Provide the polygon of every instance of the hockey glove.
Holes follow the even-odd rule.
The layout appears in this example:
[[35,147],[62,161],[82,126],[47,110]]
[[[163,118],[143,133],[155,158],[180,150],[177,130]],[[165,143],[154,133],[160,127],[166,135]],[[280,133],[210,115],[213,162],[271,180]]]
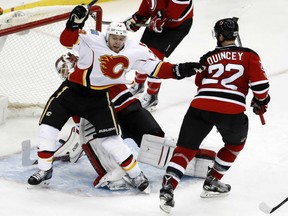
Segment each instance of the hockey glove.
[[173,73],[176,78],[177,79],[179,80],[185,78],[185,77],[189,77],[196,74],[196,72],[201,73],[205,68],[206,67],[197,62],[188,62],[186,63],[182,63],[174,65],[172,71],[173,69]]
[[152,31],[156,32],[157,33],[161,33],[163,31],[163,27],[168,20],[163,14],[161,11],[159,11],[157,16],[152,17],[148,25],[149,30]]
[[268,107],[268,103],[270,102],[270,95],[268,95],[265,99],[261,101],[259,100],[254,96],[252,99],[251,104],[250,106],[253,107],[253,112],[257,115],[262,114],[266,112]]
[[82,5],[77,5],[71,12],[69,18],[66,24],[66,28],[71,30],[72,31],[76,30],[77,29],[82,29],[84,26],[85,22],[88,18],[88,16],[89,12],[88,12],[87,8]]
[[130,17],[126,19],[123,23],[124,23],[128,31],[137,32],[135,31],[139,30],[140,26],[137,26],[137,24],[144,24],[148,19],[147,17],[140,15],[136,12],[137,13],[135,13]]

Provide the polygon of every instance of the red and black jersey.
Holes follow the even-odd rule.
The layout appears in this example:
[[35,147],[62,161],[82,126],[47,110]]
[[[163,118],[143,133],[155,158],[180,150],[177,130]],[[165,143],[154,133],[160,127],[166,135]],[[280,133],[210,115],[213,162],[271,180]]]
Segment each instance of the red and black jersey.
[[142,0],[141,4],[138,10],[138,13],[143,16],[149,17],[153,17],[156,16],[159,11],[164,14],[164,15],[167,18],[171,20],[164,25],[171,28],[178,26],[188,19],[192,18],[193,16],[193,1],[191,0]]
[[132,94],[129,90],[125,84],[118,84],[109,88],[109,95],[112,102],[114,106],[116,113],[120,111],[128,106],[132,103],[137,100]]
[[256,52],[248,48],[239,47],[232,45],[233,46],[218,47],[214,50],[209,52],[200,58],[200,62],[207,67],[202,73],[197,73],[195,80],[195,82],[198,88],[197,94],[191,103],[191,106],[199,109],[221,113],[228,114],[235,114],[243,112],[246,110],[246,97],[250,88],[257,99],[262,100],[267,97],[269,88],[269,82],[262,66],[260,58]]

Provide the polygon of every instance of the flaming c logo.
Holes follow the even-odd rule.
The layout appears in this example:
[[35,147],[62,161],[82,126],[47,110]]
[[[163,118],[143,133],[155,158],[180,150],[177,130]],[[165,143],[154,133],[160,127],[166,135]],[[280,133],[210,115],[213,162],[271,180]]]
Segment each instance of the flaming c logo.
[[99,60],[101,63],[100,62],[100,67],[104,76],[106,76],[112,79],[116,79],[120,77],[121,77],[124,72],[125,69],[127,69],[129,64],[129,60],[124,56],[120,56],[104,55],[105,56],[100,56]]

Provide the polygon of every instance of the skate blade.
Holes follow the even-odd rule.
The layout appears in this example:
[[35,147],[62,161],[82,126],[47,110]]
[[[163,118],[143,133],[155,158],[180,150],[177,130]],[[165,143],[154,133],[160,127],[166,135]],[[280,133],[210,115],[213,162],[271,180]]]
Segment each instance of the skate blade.
[[141,192],[145,194],[150,194],[151,190],[150,183],[146,189]]
[[203,190],[201,194],[200,195],[201,198],[208,198],[223,197],[229,195],[229,192],[224,193],[216,192],[209,191]]
[[50,181],[48,180],[44,181],[43,180],[40,184],[36,185],[32,185],[28,184],[27,189],[30,190],[40,188],[48,188],[50,183]]
[[172,209],[172,207],[168,205],[166,205],[166,201],[161,199],[160,200],[160,209],[165,212],[165,213],[170,214],[170,213]]
[[157,107],[155,106],[151,106],[153,107],[149,107],[145,108],[150,112],[153,112],[157,110]]

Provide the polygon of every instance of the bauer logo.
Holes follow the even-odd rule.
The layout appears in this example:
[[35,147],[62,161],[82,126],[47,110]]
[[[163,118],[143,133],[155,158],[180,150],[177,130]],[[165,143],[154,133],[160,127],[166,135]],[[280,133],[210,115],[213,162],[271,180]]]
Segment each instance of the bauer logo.
[[100,133],[104,133],[114,131],[116,130],[114,126],[113,128],[103,129],[101,129],[97,132]]

